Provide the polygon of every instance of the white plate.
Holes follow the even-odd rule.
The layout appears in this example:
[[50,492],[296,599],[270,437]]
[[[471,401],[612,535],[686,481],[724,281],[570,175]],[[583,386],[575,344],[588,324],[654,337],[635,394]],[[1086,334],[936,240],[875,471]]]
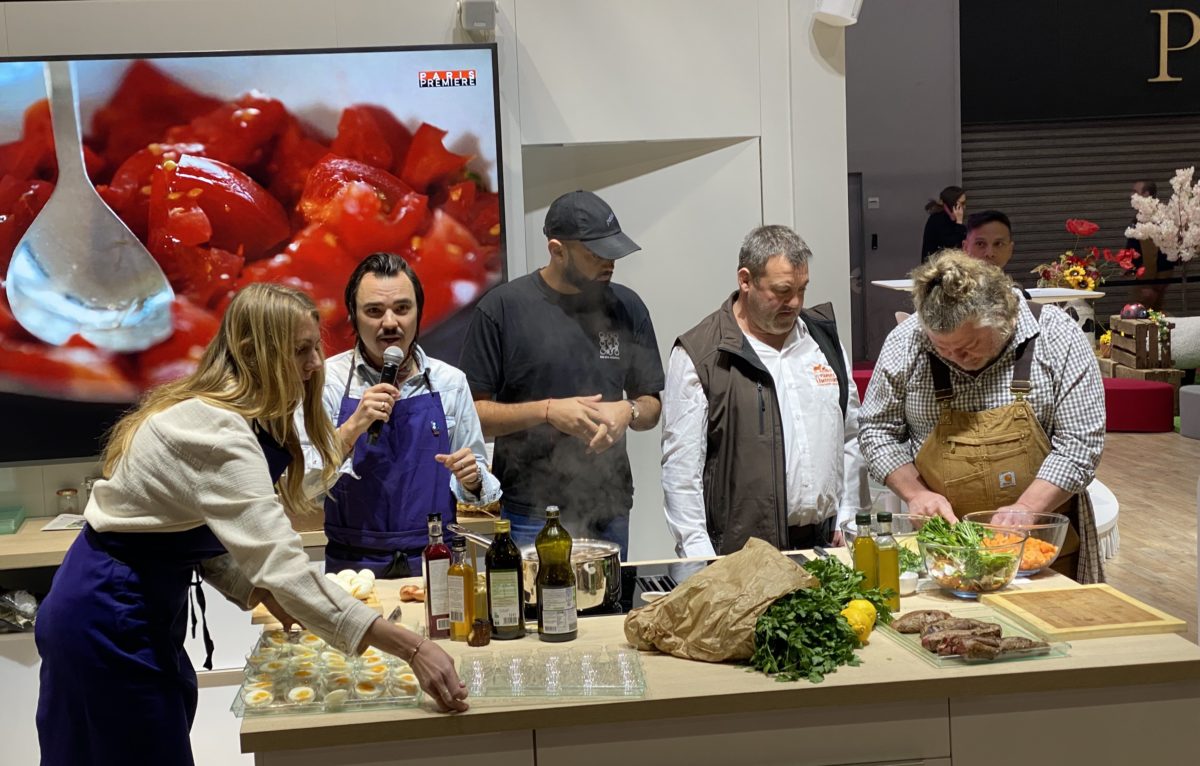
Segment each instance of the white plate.
[[1103,297],[1106,293],[1095,291],[1070,289],[1066,288],[1028,288],[1032,300],[1039,303],[1045,303],[1078,299],[1086,299],[1090,300]]

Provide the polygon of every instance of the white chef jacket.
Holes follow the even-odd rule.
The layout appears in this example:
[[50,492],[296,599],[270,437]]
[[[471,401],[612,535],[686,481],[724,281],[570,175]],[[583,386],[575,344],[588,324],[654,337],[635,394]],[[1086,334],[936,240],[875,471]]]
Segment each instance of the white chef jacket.
[[[839,403],[840,391],[835,374],[804,323],[798,319],[780,351],[747,335],[749,343],[772,376],[777,393],[784,438],[788,525],[805,525],[820,522],[836,514],[838,524],[871,507],[866,465],[858,448],[858,392],[850,375],[851,363],[842,348],[848,378],[847,407],[843,418]],[[711,556],[716,554],[707,530],[702,478],[707,449],[708,403],[691,358],[681,346],[672,349],[663,394],[662,479],[667,523],[676,540],[676,552],[680,557]]]

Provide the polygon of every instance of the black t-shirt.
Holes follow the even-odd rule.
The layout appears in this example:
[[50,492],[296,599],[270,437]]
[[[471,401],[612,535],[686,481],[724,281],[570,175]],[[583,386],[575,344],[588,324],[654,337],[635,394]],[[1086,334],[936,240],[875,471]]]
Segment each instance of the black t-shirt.
[[[474,394],[490,393],[499,404],[601,394],[604,402],[661,392],[666,382],[648,309],[634,291],[614,283],[597,296],[564,295],[554,291],[537,272],[492,289],[477,305],[464,343],[460,365]],[[518,514],[541,515],[547,505],[559,505],[565,518],[609,518],[628,513],[632,505],[632,478],[624,440],[598,455],[587,455],[585,443],[546,424],[496,438],[493,471],[503,487],[505,509]]]

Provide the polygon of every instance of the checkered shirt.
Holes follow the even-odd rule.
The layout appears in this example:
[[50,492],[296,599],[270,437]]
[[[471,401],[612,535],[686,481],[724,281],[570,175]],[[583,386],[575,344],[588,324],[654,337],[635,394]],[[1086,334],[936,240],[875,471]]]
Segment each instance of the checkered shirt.
[[[1071,493],[1081,492],[1092,480],[1103,449],[1105,418],[1103,387],[1094,354],[1078,326],[1058,307],[1044,305],[1038,321],[1022,300],[1015,335],[1001,356],[975,377],[949,364],[954,393],[949,406],[959,411],[980,411],[1005,405],[1015,401],[1010,389],[1014,366],[1014,351],[1025,340],[1038,334],[1031,372],[1032,390],[1027,398],[1052,447],[1037,476]],[[893,330],[886,339],[861,408],[859,442],[871,476],[882,484],[886,476],[905,464],[911,462],[940,419],[927,352],[934,350],[915,314]]]

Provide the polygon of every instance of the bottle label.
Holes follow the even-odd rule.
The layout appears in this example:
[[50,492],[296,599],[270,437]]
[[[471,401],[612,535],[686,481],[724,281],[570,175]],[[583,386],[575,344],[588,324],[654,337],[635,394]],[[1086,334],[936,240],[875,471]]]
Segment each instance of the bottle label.
[[542,619],[542,631],[547,634],[563,634],[572,632],[577,629],[576,591],[575,586],[560,587],[547,587],[543,586],[539,594]]
[[[429,611],[432,616],[447,615],[449,611],[448,596],[448,573],[451,563],[449,559],[434,559],[426,561],[428,577],[428,587]],[[438,628],[443,627],[439,623]]]
[[461,623],[466,621],[466,597],[465,578],[461,576],[450,576],[448,580],[449,618],[452,623]]
[[488,578],[491,596],[491,619],[495,627],[513,627],[519,625],[523,617],[520,606],[521,600],[519,590],[518,571],[493,571]]

